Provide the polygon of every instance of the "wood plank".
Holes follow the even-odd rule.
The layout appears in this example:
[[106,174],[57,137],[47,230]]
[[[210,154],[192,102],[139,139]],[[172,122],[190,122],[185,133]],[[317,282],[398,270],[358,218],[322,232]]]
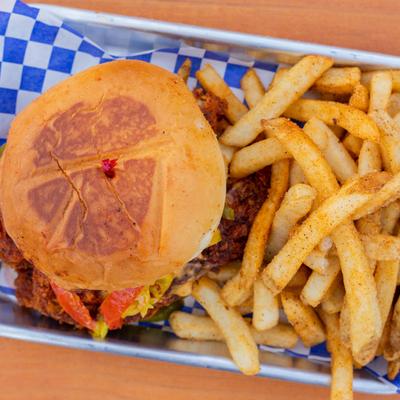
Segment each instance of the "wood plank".
[[[201,0],[134,0],[87,0],[83,2],[76,0],[57,0],[57,5],[80,7],[88,9],[164,20],[273,36],[313,42],[395,54],[400,54],[400,47],[396,40],[400,35],[399,17],[400,13],[400,2],[396,0],[355,0],[345,2],[341,0],[310,0],[306,1],[290,0],[283,1],[275,0]],[[55,3],[55,0],[43,0],[42,3]]]

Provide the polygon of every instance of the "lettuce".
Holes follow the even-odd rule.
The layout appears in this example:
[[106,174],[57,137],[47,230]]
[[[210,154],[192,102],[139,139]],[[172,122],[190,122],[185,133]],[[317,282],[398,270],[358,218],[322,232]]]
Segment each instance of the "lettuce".
[[122,317],[123,318],[140,314],[143,319],[147,314],[149,310],[154,308],[154,306],[162,297],[166,292],[170,286],[173,280],[173,275],[169,274],[164,277],[159,279],[152,285],[144,286],[135,301],[123,312]]

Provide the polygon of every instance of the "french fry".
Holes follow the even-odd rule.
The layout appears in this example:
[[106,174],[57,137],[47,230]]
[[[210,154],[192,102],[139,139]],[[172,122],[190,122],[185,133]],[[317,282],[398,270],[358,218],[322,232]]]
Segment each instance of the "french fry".
[[322,324],[313,308],[303,303],[296,293],[285,289],[281,294],[282,305],[285,313],[290,323],[304,344],[306,346],[310,347],[325,341],[325,333]]
[[317,146],[321,151],[333,171],[340,182],[343,183],[357,173],[357,165],[341,142],[340,142],[336,136],[325,123],[315,118],[311,118],[304,126],[303,130],[307,135]]
[[337,125],[330,125],[329,127],[330,129],[335,135],[338,139],[340,139],[344,136],[345,132],[345,130],[341,127]]
[[[352,223],[344,223],[332,232],[332,238],[335,244],[340,261],[347,295],[348,295],[351,320],[352,353],[356,361],[364,365],[374,356],[376,343],[379,339],[381,323],[375,284],[363,246],[355,228]],[[311,185],[317,189],[321,201],[334,194],[338,189],[338,184],[332,171],[319,150],[297,126],[287,121],[280,119],[275,122],[269,121],[263,126],[281,141],[299,163]],[[273,282],[269,287],[279,289],[284,286],[288,274],[279,267],[279,261],[283,261],[285,265],[284,269],[288,269],[285,258],[290,258],[295,265],[294,271],[297,267],[297,260],[293,260],[293,255],[297,255],[297,248],[293,252],[289,249],[293,246],[293,237],[274,259],[276,267],[271,268],[267,267],[263,273],[264,282],[268,287],[268,281]],[[393,183],[396,177],[385,184],[383,189],[370,198],[368,211],[385,199],[387,194],[397,188],[397,182]],[[312,242],[310,251],[315,246]],[[385,195],[380,195],[383,190]],[[377,203],[375,198],[380,198]],[[304,228],[308,225],[303,223]],[[324,231],[324,236],[328,236]]]
[[223,284],[234,276],[238,271],[240,267],[240,262],[231,262],[220,267],[216,270],[209,271],[207,274],[208,277],[213,280],[219,283],[219,284]]
[[262,98],[265,92],[265,90],[261,81],[254,69],[249,68],[242,78],[241,81],[241,87],[244,93],[245,99],[250,109],[254,108],[257,104]]
[[253,320],[252,322],[255,329],[259,331],[270,329],[277,325],[279,321],[279,305],[277,297],[272,295],[268,288],[266,288],[262,281],[258,278],[254,283],[254,299]]
[[392,77],[390,71],[379,71],[374,73],[371,79],[370,86],[370,96],[369,113],[379,110],[384,110],[387,108],[392,90]]
[[284,116],[302,121],[307,121],[314,117],[319,119],[328,125],[339,125],[353,135],[362,139],[366,139],[375,142],[379,142],[380,138],[379,130],[373,120],[367,115],[361,111],[355,108],[345,104],[335,102],[318,100],[304,99],[299,99],[284,111]]
[[363,140],[351,134],[347,134],[343,140],[342,143],[349,153],[353,155],[353,157],[357,158],[358,157],[362,147],[363,141]]
[[242,178],[278,161],[285,159],[290,158],[290,155],[279,142],[276,138],[267,138],[269,139],[262,140],[252,144],[239,150],[234,155],[230,167],[230,175],[235,178]]
[[[274,294],[278,294],[287,284],[297,271],[307,256],[313,249],[324,237],[328,235],[339,225],[347,220],[355,210],[370,199],[374,192],[378,191],[383,183],[381,179],[384,176],[378,173],[375,179],[370,175],[361,178],[342,187],[337,194],[329,198],[306,219],[295,234],[288,241],[278,254],[272,259],[263,272],[263,278],[266,285]],[[371,179],[377,181],[371,185]],[[307,238],[306,242],[303,238]]]
[[321,252],[327,252],[332,249],[333,243],[331,237],[327,236],[319,243],[318,247]]
[[310,270],[305,266],[303,264],[294,276],[290,281],[287,286],[287,288],[297,289],[301,289],[306,283],[310,274]]
[[290,169],[289,182],[289,186],[291,187],[297,184],[304,183],[306,185],[307,181],[303,172],[301,168],[298,163],[294,160],[291,161]]
[[228,167],[232,160],[234,156],[236,149],[232,147],[223,145],[224,144],[219,143],[220,149],[226,166]]
[[390,96],[389,101],[387,105],[386,110],[391,117],[393,117],[399,113],[400,111],[400,93],[392,93]]
[[314,88],[318,91],[324,93],[329,93],[342,95],[343,94],[352,94],[354,87],[360,82],[361,74],[361,70],[357,67],[345,67],[337,68],[333,67],[326,71],[315,83]]
[[400,217],[400,202],[398,201],[394,201],[386,207],[383,208],[381,212],[381,218],[382,232],[388,234],[392,234],[394,231],[396,224],[398,221]]
[[364,235],[371,235],[369,236],[379,235],[381,230],[381,214],[380,210],[379,210],[374,213],[366,216],[356,221],[356,226],[359,232]]
[[341,312],[340,313],[340,335],[343,346],[349,349],[353,348],[352,347],[351,340],[351,319],[349,306],[346,298],[345,296]]
[[239,306],[235,307],[238,312],[242,315],[247,315],[252,313],[253,311],[253,296],[251,296]]
[[[392,82],[392,90],[396,92],[400,92],[400,70],[391,70]],[[363,72],[361,78],[361,83],[368,87],[369,87],[371,82],[372,78],[376,72],[383,72],[381,71],[369,71],[367,72]]]
[[369,93],[368,88],[363,85],[360,83],[356,85],[355,86],[353,92],[349,100],[349,105],[362,111],[367,112],[369,108]]
[[390,332],[390,345],[392,348],[392,352],[396,353],[400,351],[400,297],[398,297],[394,306]]
[[400,112],[396,114],[393,118],[393,120],[396,124],[400,126]]
[[191,58],[186,58],[180,67],[177,72],[177,75],[181,77],[186,83],[188,79],[189,78],[192,67],[192,63],[190,59]]
[[267,91],[261,101],[238,121],[234,126],[226,131],[220,138],[221,142],[227,145],[242,147],[252,142],[262,130],[261,119],[268,119],[280,116],[287,108],[291,104],[302,96],[327,69],[332,66],[333,62],[331,58],[319,56],[314,56],[310,55],[303,58],[288,71],[284,74],[282,78]]
[[361,175],[372,172],[377,172],[382,170],[382,164],[379,146],[378,144],[367,140],[365,140],[362,145],[361,149],[359,153],[358,162],[358,173]]
[[[226,116],[231,123],[235,123],[247,112],[247,108],[235,95],[229,87],[216,71],[210,64],[206,64],[202,69],[196,72],[196,76],[199,82],[203,88],[212,93],[220,98],[225,100],[227,104]],[[230,143],[222,143],[227,145]]]
[[284,67],[277,69],[275,73],[268,89],[269,90],[280,81],[283,77],[289,70],[291,68]]
[[322,251],[318,249],[314,249],[305,259],[303,262],[304,266],[305,265],[315,272],[323,275],[327,273],[329,266],[329,262],[327,258],[327,251]]
[[353,399],[352,385],[353,377],[353,362],[351,352],[342,343],[339,332],[339,318],[338,314],[326,314],[323,310],[319,310],[319,314],[325,325],[326,330],[328,347],[332,357],[331,364],[331,373],[332,377],[331,382],[331,391],[330,400],[349,400]]
[[323,311],[329,314],[334,314],[340,312],[343,306],[344,297],[345,293],[344,288],[342,277],[340,275],[335,281],[332,285],[325,297],[321,303],[321,307]]
[[378,260],[393,260],[400,259],[400,238],[395,236],[384,234],[378,234],[374,235],[361,235],[362,240],[365,248],[366,253],[371,259]]
[[281,160],[273,165],[271,176],[271,186],[268,197],[259,211],[252,225],[246,245],[240,270],[231,280],[227,282],[222,290],[222,295],[225,301],[231,306],[235,306],[239,305],[249,297],[252,292],[253,284],[256,279],[263,260],[266,244],[273,219],[276,211],[288,186],[289,164],[289,160]]
[[400,368],[400,359],[397,360],[388,362],[388,377],[390,380],[394,380],[397,376],[399,374]]
[[397,283],[397,278],[400,268],[399,269],[400,264],[399,260],[391,260],[387,261],[381,261],[377,263],[376,271],[374,275],[377,289],[378,302],[382,321],[382,332],[390,312],[394,297],[396,289]]
[[370,114],[372,119],[375,121],[381,132],[381,148],[383,161],[386,169],[391,172],[395,173],[400,171],[400,127],[389,115],[385,110],[376,110]]
[[[169,321],[172,329],[177,336],[184,339],[199,340],[207,340],[224,341],[224,337],[215,322],[209,317],[190,314],[179,311],[176,311],[171,314]],[[273,328],[265,331],[256,331],[254,328],[250,327],[251,334],[257,344],[275,347],[291,348],[295,346],[298,340],[298,337],[290,325],[279,324]]]
[[290,231],[297,223],[301,219],[310,211],[316,196],[316,191],[308,185],[302,184],[297,184],[299,185],[292,186],[285,195],[279,209],[276,211],[272,225],[270,235],[267,244],[265,255],[265,260],[271,260],[276,255],[286,242],[288,240]]
[[314,271],[310,276],[308,280],[301,293],[300,297],[303,302],[315,308],[320,304],[324,297],[328,292],[331,286],[337,277],[340,271],[340,265],[339,261],[337,257],[329,257],[329,267],[324,275],[320,274]]
[[[195,340],[209,340],[224,341],[224,338],[214,321],[210,318],[206,316],[200,316],[177,311],[170,316],[170,324],[175,334],[181,338]],[[299,338],[290,325],[280,324],[273,328],[263,331],[258,331],[249,325],[250,330],[255,341],[258,344],[275,347],[291,348],[295,346]]]
[[393,176],[376,195],[366,204],[362,207],[353,215],[353,219],[358,219],[363,217],[366,215],[371,214],[375,212],[381,208],[387,206],[398,199],[400,196],[400,173]]
[[258,350],[254,339],[251,333],[249,326],[237,311],[227,306],[223,301],[220,295],[220,290],[217,284],[208,278],[204,277],[194,284],[192,295],[206,310],[221,332],[224,338],[233,359],[235,363],[242,372],[247,375],[253,375],[259,372],[260,367]]

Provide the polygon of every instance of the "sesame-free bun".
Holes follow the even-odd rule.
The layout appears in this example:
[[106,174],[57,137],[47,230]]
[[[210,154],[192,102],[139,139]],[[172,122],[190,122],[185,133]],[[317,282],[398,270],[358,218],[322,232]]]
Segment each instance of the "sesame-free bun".
[[[97,289],[110,291],[151,283],[168,273],[178,273],[184,265],[206,247],[219,223],[224,206],[226,177],[224,163],[214,134],[182,79],[159,67],[140,61],[113,61],[83,71],[55,86],[32,103],[17,116],[12,124],[1,163],[0,196],[2,217],[6,230],[26,258],[63,288]],[[104,159],[116,159],[115,176],[109,179],[102,169]]]

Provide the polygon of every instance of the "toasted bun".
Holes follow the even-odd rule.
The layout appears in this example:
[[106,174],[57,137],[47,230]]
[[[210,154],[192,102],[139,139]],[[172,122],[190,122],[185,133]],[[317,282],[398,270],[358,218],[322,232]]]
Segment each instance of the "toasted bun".
[[[223,161],[216,138],[187,87],[180,78],[159,67],[141,61],[115,61],[88,69],[58,84],[27,107],[13,122],[1,163],[0,206],[6,230],[27,259],[54,281],[65,288],[116,290],[150,283],[167,274],[179,272],[182,267],[208,245],[212,232],[218,226],[224,206],[226,177]],[[103,159],[117,159],[115,178],[108,178],[102,170]]]

